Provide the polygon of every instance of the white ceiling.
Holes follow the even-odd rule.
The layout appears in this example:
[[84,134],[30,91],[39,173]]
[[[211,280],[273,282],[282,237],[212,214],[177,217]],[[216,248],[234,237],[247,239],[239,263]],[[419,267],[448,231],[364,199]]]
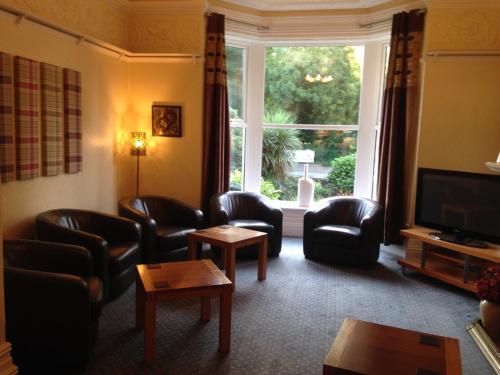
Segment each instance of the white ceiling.
[[226,1],[235,4],[252,8],[263,11],[277,11],[300,10],[332,9],[353,9],[370,7],[389,2],[392,0],[308,0],[230,0],[224,0]]

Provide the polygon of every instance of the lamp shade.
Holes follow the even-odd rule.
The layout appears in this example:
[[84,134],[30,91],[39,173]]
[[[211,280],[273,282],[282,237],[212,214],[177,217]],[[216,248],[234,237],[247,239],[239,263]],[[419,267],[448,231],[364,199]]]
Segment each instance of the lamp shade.
[[294,161],[297,163],[314,163],[315,153],[314,151],[310,150],[296,150],[295,153],[294,157]]
[[145,156],[146,154],[146,133],[144,132],[132,132],[131,135],[131,141],[130,154],[134,156]]

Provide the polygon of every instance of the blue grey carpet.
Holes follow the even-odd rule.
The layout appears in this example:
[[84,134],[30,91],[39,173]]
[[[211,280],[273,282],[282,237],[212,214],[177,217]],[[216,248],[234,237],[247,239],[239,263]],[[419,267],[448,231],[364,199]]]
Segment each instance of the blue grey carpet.
[[143,333],[134,328],[135,308],[135,288],[131,287],[123,296],[106,306],[101,317],[98,343],[85,373],[90,375],[137,374],[321,374],[323,361],[344,319],[348,317],[460,339],[463,374],[494,374],[465,329],[466,323],[478,318],[478,301],[472,294],[414,273],[404,277],[392,247],[382,251],[378,265],[369,270],[337,266],[309,261],[303,257],[301,238],[285,238],[280,257],[268,259],[267,281],[257,282],[257,260],[237,260],[236,279],[236,290],[233,296],[231,353],[225,356],[218,353],[218,301],[212,301],[212,320],[206,324],[199,322],[199,300],[164,301],[159,303],[157,310],[157,357],[155,363],[148,366],[143,363]]

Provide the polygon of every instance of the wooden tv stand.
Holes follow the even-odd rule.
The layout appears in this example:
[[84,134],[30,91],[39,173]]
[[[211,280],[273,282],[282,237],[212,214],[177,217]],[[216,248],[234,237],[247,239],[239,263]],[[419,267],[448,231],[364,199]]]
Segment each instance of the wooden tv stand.
[[479,277],[479,270],[488,264],[500,264],[500,246],[495,244],[488,243],[489,248],[483,249],[461,245],[432,238],[429,234],[437,230],[420,227],[413,227],[415,228],[401,230],[400,233],[405,239],[405,258],[397,261],[402,267],[404,273],[407,268],[450,284],[475,293],[477,292],[476,284]]

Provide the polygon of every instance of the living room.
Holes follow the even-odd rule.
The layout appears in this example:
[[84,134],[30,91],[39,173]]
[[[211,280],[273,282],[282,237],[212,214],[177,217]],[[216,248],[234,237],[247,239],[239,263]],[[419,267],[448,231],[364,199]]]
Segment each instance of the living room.
[[[426,8],[424,48],[422,52],[420,105],[415,160],[409,167],[410,175],[416,176],[417,168],[433,168],[489,174],[484,162],[495,160],[499,152],[500,126],[500,110],[498,106],[500,79],[498,66],[500,5],[495,1],[453,1],[449,0],[356,2],[366,7],[333,9],[317,5],[317,9],[261,10],[220,0],[206,1],[79,1],[61,4],[56,1],[33,2],[17,0],[1,0],[0,5],[17,12],[0,12],[0,51],[80,71],[82,79],[82,97],[83,159],[81,172],[1,184],[2,238],[35,238],[34,216],[49,209],[70,207],[116,214],[118,199],[136,193],[136,159],[130,155],[129,140],[131,131],[147,132],[148,154],[140,160],[140,193],[172,197],[196,207],[201,207],[205,14],[210,11],[227,14],[227,37],[242,44],[242,34],[261,42],[303,40],[301,33],[313,42],[332,40],[337,42],[380,43],[390,37],[390,23],[382,22],[397,12]],[[155,103],[182,105],[182,137],[151,137],[151,106]],[[415,188],[413,181],[408,190],[408,224],[412,223]],[[440,287],[460,301],[468,298],[460,292]],[[253,108],[263,107],[249,96],[247,106]],[[311,266],[321,272],[332,273],[334,269]],[[68,34],[43,25],[45,23],[73,33]],[[289,240],[292,248],[300,247],[294,238]],[[253,263],[243,263],[244,267],[251,268],[253,281]],[[314,296],[321,296],[321,290],[314,290]],[[248,368],[248,373],[257,373],[255,369]],[[424,330],[426,325],[413,325]]]

